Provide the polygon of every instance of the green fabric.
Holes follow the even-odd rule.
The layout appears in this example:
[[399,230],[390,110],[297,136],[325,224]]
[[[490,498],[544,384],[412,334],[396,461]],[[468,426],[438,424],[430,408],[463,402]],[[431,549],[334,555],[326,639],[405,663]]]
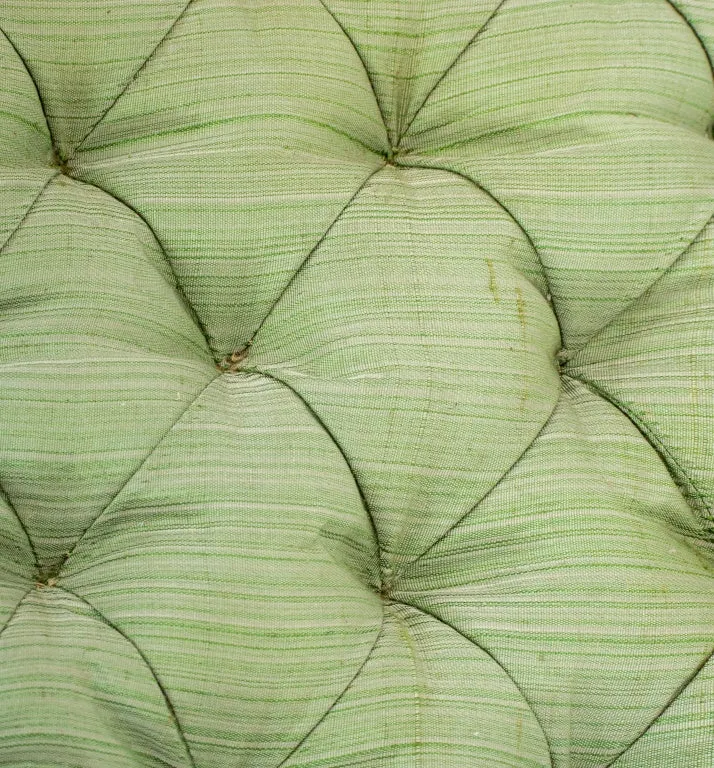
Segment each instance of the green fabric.
[[2,0],[0,24],[0,767],[20,768],[713,768],[714,749],[714,3],[700,0]]

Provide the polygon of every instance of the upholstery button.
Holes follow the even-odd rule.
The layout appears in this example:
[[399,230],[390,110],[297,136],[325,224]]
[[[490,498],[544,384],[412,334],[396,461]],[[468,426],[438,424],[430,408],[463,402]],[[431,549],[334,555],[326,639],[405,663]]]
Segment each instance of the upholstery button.
[[57,578],[49,578],[45,581],[38,581],[35,585],[37,589],[42,589],[55,587],[57,584]]
[[245,347],[235,350],[229,355],[224,358],[218,363],[217,368],[222,371],[227,372],[237,372],[240,364],[247,358],[250,346],[250,341]]
[[66,175],[70,175],[69,171],[69,167],[67,159],[62,157],[56,147],[53,147],[50,163],[51,166],[57,168],[62,174]]
[[559,369],[562,371],[572,357],[572,351],[567,349],[563,347],[556,354],[556,359]]

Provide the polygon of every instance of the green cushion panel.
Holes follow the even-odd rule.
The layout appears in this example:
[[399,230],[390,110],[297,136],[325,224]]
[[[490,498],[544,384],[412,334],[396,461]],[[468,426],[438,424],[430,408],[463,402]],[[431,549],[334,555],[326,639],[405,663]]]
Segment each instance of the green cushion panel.
[[712,768],[714,758],[714,3],[704,0],[5,0],[0,6],[0,768]]

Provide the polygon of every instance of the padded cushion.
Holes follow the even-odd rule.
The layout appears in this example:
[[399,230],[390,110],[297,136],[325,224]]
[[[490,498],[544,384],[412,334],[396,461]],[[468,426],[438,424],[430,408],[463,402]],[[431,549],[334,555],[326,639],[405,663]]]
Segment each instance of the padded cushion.
[[0,17],[0,767],[41,768],[710,768],[714,763],[714,331],[714,4],[703,0],[3,0]]

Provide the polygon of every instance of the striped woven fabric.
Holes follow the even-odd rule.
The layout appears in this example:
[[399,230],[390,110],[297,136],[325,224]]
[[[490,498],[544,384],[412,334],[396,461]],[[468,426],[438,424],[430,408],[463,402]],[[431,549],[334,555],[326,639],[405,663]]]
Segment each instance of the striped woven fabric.
[[3,0],[0,4],[0,768],[714,768],[714,1],[698,0]]

